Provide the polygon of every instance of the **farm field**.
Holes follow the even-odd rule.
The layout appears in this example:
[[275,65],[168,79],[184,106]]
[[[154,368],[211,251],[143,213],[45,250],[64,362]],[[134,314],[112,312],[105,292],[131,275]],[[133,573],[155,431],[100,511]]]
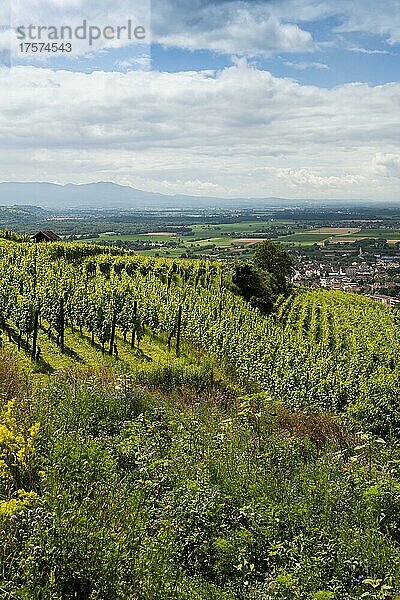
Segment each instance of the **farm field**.
[[339,235],[332,238],[329,238],[330,243],[352,243],[365,239],[364,237],[354,237],[353,235],[339,236]]
[[400,239],[400,229],[394,229],[386,228],[384,229],[361,229],[353,235],[356,237],[381,238],[389,240]]
[[254,244],[258,243],[264,239],[266,238],[260,237],[250,237],[236,238],[232,240],[232,244]]
[[329,234],[323,233],[311,233],[297,233],[292,235],[282,236],[278,238],[278,241],[283,243],[290,242],[296,242],[302,245],[311,245],[325,240],[330,238]]
[[5,598],[75,597],[129,600],[135,598],[235,600],[265,598],[395,598],[400,592],[400,549],[398,539],[398,497],[400,470],[398,399],[400,338],[398,314],[367,298],[341,292],[307,291],[279,297],[271,314],[264,314],[233,292],[231,264],[139,256],[123,250],[77,244],[0,242],[0,304],[2,308],[0,363],[0,524],[2,528],[0,587]]
[[305,233],[326,234],[330,236],[337,235],[345,235],[354,234],[360,231],[360,228],[344,227],[322,227],[315,229],[305,232]]
[[138,240],[144,242],[163,242],[168,241],[175,240],[177,236],[173,233],[168,233],[155,233],[133,234],[100,233],[98,238],[91,238],[83,240],[86,242],[91,242],[95,243],[100,240],[113,241],[133,241]]
[[[303,220],[285,219],[261,219],[257,220],[249,218],[248,221],[212,223],[184,223],[185,235],[178,231],[156,230],[138,233],[121,234],[113,232],[100,233],[98,238],[82,239],[84,243],[94,243],[98,241],[130,248],[145,256],[208,258],[225,260],[239,256],[243,259],[250,257],[253,253],[257,244],[264,239],[275,239],[291,250],[304,248],[307,252],[314,245],[322,246],[324,242],[331,244],[347,244],[354,245],[357,252],[357,244],[364,239],[386,239],[392,246],[400,240],[400,230],[395,228],[377,229],[365,229],[348,225],[316,226],[310,227],[311,223]],[[360,219],[360,223],[367,222]]]
[[249,233],[261,230],[269,227],[272,225],[276,226],[283,225],[292,225],[296,223],[292,220],[277,220],[276,219],[265,221],[261,220],[251,221],[246,221],[235,223],[221,223],[217,225],[205,224],[196,224],[192,225],[192,230],[198,233],[213,231],[214,233],[223,232],[228,234],[236,232],[241,233]]
[[[234,249],[237,244],[246,245],[257,242],[268,237],[265,233],[259,233],[255,239],[251,238],[251,242],[246,241],[248,238],[233,238],[232,236],[235,231],[239,235],[243,235],[246,230],[262,228],[259,222],[251,224],[224,224],[215,227],[206,225],[197,226],[192,225],[193,235],[182,236],[175,233],[164,232],[137,234],[126,234],[104,233],[99,235],[99,238],[84,239],[84,243],[95,243],[99,241],[118,242],[140,242],[146,244],[162,244],[151,248],[139,251],[146,255],[152,255],[156,253],[160,255],[168,253],[169,256],[181,256],[183,252],[189,249],[195,252],[199,252],[212,246],[223,249]],[[167,245],[170,241],[174,245]],[[264,222],[263,226],[267,226]]]

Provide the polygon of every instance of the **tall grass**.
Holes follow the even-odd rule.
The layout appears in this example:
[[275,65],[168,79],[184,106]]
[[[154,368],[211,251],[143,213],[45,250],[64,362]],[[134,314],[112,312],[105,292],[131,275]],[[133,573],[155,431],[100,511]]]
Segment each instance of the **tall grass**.
[[[205,376],[203,401],[189,405],[168,400],[167,387],[200,386],[201,372],[178,362],[172,368],[152,366],[139,385],[127,376],[102,369],[71,368],[49,378],[31,400],[31,413],[25,418],[42,424],[36,444],[36,463],[43,472],[37,502],[1,520],[0,597],[7,599],[187,600],[302,599],[396,598],[400,593],[400,487],[398,482],[400,455],[397,445],[347,428],[333,416],[292,414],[261,396],[238,399],[233,410],[219,402],[220,391],[209,374]],[[144,390],[145,384],[158,390],[164,385],[163,395]]]
[[14,398],[22,396],[26,387],[24,379],[17,362],[15,354],[0,349],[0,402],[4,403]]

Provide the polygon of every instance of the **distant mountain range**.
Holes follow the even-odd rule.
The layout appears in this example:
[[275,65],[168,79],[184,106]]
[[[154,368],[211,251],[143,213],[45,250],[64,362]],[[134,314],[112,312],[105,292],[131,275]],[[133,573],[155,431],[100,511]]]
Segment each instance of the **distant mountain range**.
[[243,203],[249,206],[253,205],[255,201],[247,200],[233,200],[229,199],[179,195],[173,196],[149,192],[109,182],[103,182],[77,185],[73,184],[60,185],[51,183],[29,183],[5,182],[0,184],[0,205],[7,206],[25,205],[36,206],[53,210],[94,208],[101,209],[169,209],[198,208],[243,206]]
[[14,206],[18,205],[35,206],[58,211],[66,209],[151,209],[181,209],[236,208],[251,208],[267,206],[314,206],[334,203],[338,206],[347,206],[364,204],[371,205],[374,201],[352,200],[292,200],[281,198],[266,198],[262,199],[248,198],[239,198],[231,199],[212,197],[177,195],[173,196],[149,192],[109,182],[103,182],[84,184],[70,184],[62,185],[43,182],[2,182],[0,186],[0,206]]

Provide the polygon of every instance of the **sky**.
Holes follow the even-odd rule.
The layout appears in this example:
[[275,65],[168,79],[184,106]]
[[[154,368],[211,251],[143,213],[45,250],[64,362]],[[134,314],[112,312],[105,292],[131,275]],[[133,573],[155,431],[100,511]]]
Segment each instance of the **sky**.
[[[117,3],[101,0],[1,0],[0,15],[0,181],[48,181],[62,184],[110,181],[145,190],[170,194],[253,198],[276,197],[292,198],[400,200],[400,0],[270,0],[230,1],[208,0],[122,0]],[[70,51],[25,52],[27,42],[52,43],[62,26],[78,28],[83,22],[109,31],[95,40],[72,38]],[[147,34],[140,39],[121,34],[120,39],[110,39],[109,29],[127,25],[128,20]],[[40,40],[27,37],[28,26],[42,27]]]

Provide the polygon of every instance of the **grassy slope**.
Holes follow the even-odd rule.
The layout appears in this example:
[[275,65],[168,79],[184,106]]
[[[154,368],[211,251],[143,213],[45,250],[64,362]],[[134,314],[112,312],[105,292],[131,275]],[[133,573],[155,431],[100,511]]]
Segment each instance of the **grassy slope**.
[[[29,405],[29,418],[42,423],[36,458],[29,466],[32,482],[38,469],[45,470],[45,480],[32,484],[42,498],[32,514],[21,513],[13,522],[4,524],[0,584],[1,597],[7,599],[78,598],[95,600],[258,600],[262,599],[317,600],[360,598],[395,598],[400,589],[398,472],[399,454],[396,448],[367,437],[362,440],[329,415],[292,414],[258,396],[236,399],[228,387],[229,377],[204,355],[184,345],[180,360],[169,354],[163,340],[146,337],[141,344],[143,353],[133,352],[119,339],[119,360],[101,354],[86,337],[67,331],[66,342],[70,354],[60,355],[55,343],[41,330],[39,340],[45,362],[35,369],[22,350],[18,355],[19,364],[34,388]],[[222,379],[219,385],[200,387],[210,373],[213,380]],[[27,395],[21,378],[21,410]]]

